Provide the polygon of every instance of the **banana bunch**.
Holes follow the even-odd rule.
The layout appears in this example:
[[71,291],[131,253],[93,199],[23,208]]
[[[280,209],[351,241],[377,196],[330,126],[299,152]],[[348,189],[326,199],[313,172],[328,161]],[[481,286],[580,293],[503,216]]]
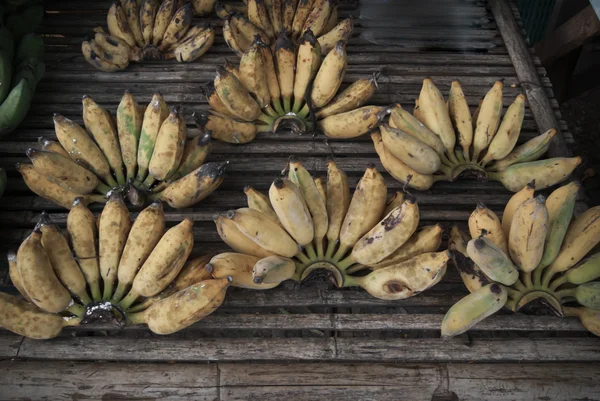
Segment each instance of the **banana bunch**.
[[188,259],[194,244],[191,219],[186,219],[165,232],[165,218],[161,201],[155,202],[143,210],[132,223],[131,218],[120,192],[113,191],[101,214],[96,218],[81,198],[76,198],[67,217],[67,236],[43,213],[37,226],[20,246],[17,252],[8,252],[9,277],[21,296],[0,293],[0,326],[26,337],[44,339],[56,337],[64,327],[100,320],[109,320],[121,324],[146,324],[156,334],[170,334],[191,325],[216,310],[221,304],[232,278],[228,276],[212,280],[210,268],[205,268],[210,256]]
[[108,192],[115,188],[127,189],[129,201],[135,206],[143,206],[147,201],[162,200],[174,208],[182,208],[192,206],[213,192],[224,181],[224,171],[227,163],[204,163],[211,150],[210,132],[194,137],[188,137],[185,121],[178,107],[169,110],[161,95],[156,92],[146,108],[141,107],[130,92],[126,91],[117,109],[115,121],[108,110],[103,108],[87,95],[83,97],[83,119],[85,128],[59,114],[53,116],[57,142],[41,138],[42,149],[28,149],[26,153],[32,163],[21,163],[16,166],[28,187],[36,194],[70,210],[75,198],[81,198],[84,203],[99,202],[104,203]]
[[534,179],[538,189],[544,189],[564,181],[582,161],[581,157],[540,159],[547,151],[556,130],[552,129],[516,147],[525,113],[525,96],[519,93],[502,118],[502,82],[496,82],[482,100],[477,110],[472,116],[459,81],[453,81],[447,101],[430,78],[423,80],[423,86],[412,114],[397,104],[391,110],[389,120],[380,126],[380,130],[371,134],[375,149],[385,169],[395,178],[416,189],[427,190],[437,181],[453,181],[466,171],[473,173],[479,178],[500,181],[509,191],[516,192]]
[[450,234],[449,247],[453,254],[453,260],[470,294],[451,307],[442,321],[442,336],[452,336],[461,334],[504,307],[515,312],[536,300],[558,316],[576,316],[589,331],[600,336],[600,281],[594,281],[600,279],[600,252],[584,258],[600,241],[600,206],[592,207],[573,220],[572,216],[580,184],[572,182],[556,189],[547,198],[542,195],[535,196],[535,183],[533,181],[511,197],[500,220],[493,212],[480,203],[469,219],[469,235],[462,233],[457,227],[453,227]]
[[385,107],[364,105],[377,89],[376,74],[369,78],[359,79],[338,94],[348,64],[344,40],[339,40],[322,58],[320,45],[309,28],[296,47],[285,30],[279,35],[273,52],[258,34],[248,50],[242,53],[239,68],[229,62],[218,68],[215,81],[206,88],[205,94],[210,107],[209,114],[196,114],[196,125],[202,130],[211,130],[213,138],[230,143],[241,144],[252,141],[259,132],[275,132],[281,128],[291,128],[295,133],[313,132],[317,127],[330,137],[353,137],[361,135],[376,127],[389,110]]
[[212,46],[215,37],[214,30],[209,24],[199,25],[192,25],[193,13],[207,13],[214,7],[214,1],[206,0],[195,0],[191,3],[174,0],[121,0],[113,3],[108,12],[107,17],[108,33],[101,27],[96,28],[92,37],[87,38],[82,44],[82,52],[86,60],[94,67],[105,72],[113,72],[123,70],[132,62],[138,62],[142,60],[165,60],[174,59],[179,62],[190,62],[199,58]]
[[[251,187],[244,188],[249,206],[214,216],[219,236],[235,251],[214,256],[209,263],[213,277],[232,276],[232,286],[256,289],[269,289],[288,279],[300,281],[324,272],[338,287],[360,286],[373,296],[385,300],[405,299],[434,286],[444,276],[450,255],[448,251],[436,252],[440,246],[443,231],[440,225],[419,228],[419,209],[415,198],[407,194],[399,193],[386,202],[387,188],[381,175],[374,167],[368,167],[351,198],[347,176],[333,161],[329,161],[327,180],[313,178],[300,162],[292,159],[286,176],[275,179],[266,195]],[[369,270],[368,274],[354,275],[361,270]]]
[[[40,23],[44,14],[43,4],[36,2],[15,2],[0,5],[0,135],[4,135],[12,131],[23,121],[28,111],[37,85],[45,73],[45,65],[43,61],[44,51],[44,43],[41,37],[32,32]],[[4,12],[8,14],[4,17]]]

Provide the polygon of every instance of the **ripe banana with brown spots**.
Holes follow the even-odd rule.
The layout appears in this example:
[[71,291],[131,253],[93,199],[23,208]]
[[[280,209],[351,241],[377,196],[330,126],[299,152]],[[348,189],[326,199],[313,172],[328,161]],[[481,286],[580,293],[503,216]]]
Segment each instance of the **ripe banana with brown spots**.
[[353,20],[350,18],[346,18],[337,25],[337,19],[334,23],[334,27],[328,30],[326,27],[325,31],[326,33],[318,38],[321,50],[323,56],[324,55],[328,54],[330,50],[334,48],[339,41],[341,41],[345,43],[351,38],[353,30]]
[[217,67],[217,75],[214,81],[215,89],[219,97],[228,110],[239,118],[245,121],[251,122],[259,118],[261,114],[261,109],[259,105],[251,96],[248,91],[238,79],[232,74],[222,67]]
[[337,95],[325,106],[316,113],[317,119],[323,119],[332,115],[343,113],[362,106],[371,98],[377,88],[377,75],[373,74],[372,78],[366,79],[360,79],[356,81]]
[[528,200],[533,199],[535,190],[535,181],[531,181],[530,183],[514,194],[506,204],[502,217],[501,223],[505,238],[508,239],[513,218],[516,211],[521,204]]
[[138,144],[142,128],[144,113],[133,96],[129,91],[125,91],[117,110],[117,128],[122,158],[127,172],[126,176],[127,182],[135,177],[137,170],[137,164]]
[[376,128],[389,112],[389,108],[384,106],[364,106],[354,110],[330,116],[318,121],[318,126],[326,136],[337,138],[353,138],[364,134]]
[[312,9],[305,22],[302,31],[301,36],[309,29],[311,29],[314,35],[318,37],[323,33],[333,6],[332,1],[330,0],[315,0],[312,6]]
[[144,113],[137,154],[137,158],[138,168],[136,182],[142,183],[147,176],[148,168],[155,146],[157,136],[163,123],[169,116],[169,110],[161,94],[156,92]]
[[137,43],[133,33],[130,27],[125,13],[122,6],[119,2],[114,2],[110,8],[107,15],[107,23],[110,34],[126,41],[129,46],[133,47],[137,46]]
[[180,112],[176,106],[171,112],[167,118],[162,124],[158,133],[148,168],[149,174],[144,183],[149,188],[155,180],[163,181],[171,177],[178,169],[183,153],[187,131],[186,125]]
[[311,99],[314,108],[322,108],[332,100],[337,92],[343,80],[347,65],[347,55],[344,41],[339,41],[336,45],[325,57],[315,77],[312,86]]
[[473,124],[471,114],[461,85],[459,81],[452,81],[451,87],[448,99],[448,111],[455,130],[458,134],[458,142],[462,148],[462,152],[466,160],[470,161],[470,148],[473,141]]
[[211,271],[214,278],[220,278],[231,277],[232,281],[231,285],[236,287],[259,290],[269,289],[278,286],[280,282],[271,283],[255,282],[253,275],[253,269],[260,258],[253,256],[244,254],[229,252],[216,255],[212,258],[207,266]]
[[436,151],[418,139],[411,136],[398,129],[393,128],[385,123],[379,126],[383,143],[389,152],[403,162],[408,166],[418,172],[425,175],[432,174],[438,171],[441,164],[441,160]]
[[287,179],[276,179],[271,186],[269,192],[269,197],[272,206],[279,219],[279,222],[299,245],[304,246],[310,244],[313,240],[315,232],[313,219],[301,190],[295,183]]
[[194,116],[197,127],[201,129],[204,133],[210,131],[213,138],[224,142],[236,144],[243,144],[252,141],[256,136],[258,132],[257,126],[253,123],[249,122],[244,122],[238,121],[225,115],[221,115],[214,112],[208,115],[200,114],[195,114]]
[[286,113],[291,111],[291,100],[294,93],[294,83],[296,63],[296,57],[294,44],[286,32],[282,32],[279,36],[276,43],[274,52],[275,56],[277,76],[282,99],[283,99],[283,109]]
[[470,234],[472,238],[477,238],[482,237],[490,240],[505,253],[508,254],[508,248],[507,239],[502,228],[502,224],[496,214],[482,203],[480,202],[470,216],[468,222]]
[[271,204],[268,196],[255,189],[251,186],[247,186],[244,188],[244,192],[247,198],[247,204],[249,208],[256,210],[268,216],[277,221],[279,221],[279,219],[273,208]]
[[486,154],[480,163],[483,167],[493,160],[501,160],[508,156],[516,144],[521,130],[525,112],[525,96],[520,94],[507,110],[498,129],[487,150]]
[[478,161],[481,153],[489,146],[497,132],[501,119],[503,105],[502,100],[502,95],[503,83],[498,80],[488,92],[483,99],[476,119],[473,120],[476,125],[475,128],[473,142],[473,150],[472,161]]
[[218,215],[213,218],[219,235],[224,242],[236,252],[261,257],[265,257],[274,255],[274,253],[268,251],[241,232],[233,221],[225,215]]
[[321,64],[321,50],[315,37],[309,29],[304,35],[298,47],[297,55],[295,79],[294,84],[294,99],[293,110],[296,114],[301,108],[304,103],[306,92],[309,85],[317,73]]
[[158,9],[155,16],[152,34],[152,42],[155,46],[159,46],[176,10],[177,4],[177,0],[164,0]]

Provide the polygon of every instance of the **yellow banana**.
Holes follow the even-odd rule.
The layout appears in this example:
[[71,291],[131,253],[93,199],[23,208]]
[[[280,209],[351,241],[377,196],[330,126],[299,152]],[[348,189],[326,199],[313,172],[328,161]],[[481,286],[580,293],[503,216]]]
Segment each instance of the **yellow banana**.
[[242,144],[250,142],[256,137],[257,131],[257,127],[254,123],[237,121],[225,115],[220,115],[214,112],[209,115],[198,114],[194,115],[196,124],[199,128],[205,132],[210,131],[213,138],[225,142],[237,144]]
[[240,231],[231,219],[223,215],[216,215],[214,219],[217,229],[218,234],[224,242],[236,252],[247,254],[259,257],[265,257],[275,255],[263,248]]
[[186,124],[178,108],[175,107],[161,126],[157,136],[152,155],[148,168],[149,174],[144,183],[148,188],[155,179],[161,181],[171,177],[177,170],[182,158],[187,132]]
[[375,74],[369,79],[360,79],[356,81],[332,99],[333,100],[316,113],[317,119],[322,119],[332,115],[346,112],[362,106],[372,97],[377,87],[377,74]]
[[353,138],[364,134],[375,128],[384,118],[389,112],[389,108],[382,106],[364,106],[354,110],[330,116],[318,121],[319,128],[324,132],[326,136],[337,138]]
[[268,196],[255,189],[251,186],[245,186],[244,191],[247,197],[247,204],[249,208],[253,209],[265,214],[275,220],[279,222],[279,219],[273,208],[271,204]]
[[137,173],[137,181],[141,183],[146,178],[150,161],[152,156],[159,131],[163,123],[169,115],[168,107],[160,93],[155,92],[151,101],[147,107],[143,117],[142,129],[141,130],[137,155],[138,170]]
[[279,256],[270,256],[259,260],[255,263],[252,272],[253,280],[255,284],[278,284],[293,277],[296,268],[293,260]]
[[271,24],[269,15],[265,4],[265,0],[248,0],[248,11],[247,13],[249,21],[253,24],[264,31],[266,35],[270,38],[274,38],[275,34],[273,28]]
[[240,46],[242,51],[247,51],[255,40],[257,36],[262,43],[270,44],[269,37],[259,28],[255,26],[243,15],[238,13],[234,13],[229,18],[230,25],[234,33],[235,39]]
[[113,58],[109,60],[117,65],[122,66],[122,68],[126,68],[130,61],[141,61],[143,57],[142,50],[137,47],[132,48],[127,43],[127,42],[119,38],[109,35],[103,31],[96,31],[94,35],[94,40],[89,43],[95,42],[103,50],[105,55],[110,54]]
[[125,91],[117,110],[117,128],[122,158],[127,172],[126,176],[127,182],[135,177],[137,168],[137,162],[138,144],[143,122],[143,113],[134,97],[129,91]]
[[547,152],[551,140],[555,135],[557,131],[554,129],[550,129],[544,133],[530,140],[524,144],[516,148],[507,156],[503,159],[498,161],[486,168],[488,171],[503,171],[515,164],[533,161],[538,159]]
[[388,149],[384,145],[380,132],[374,132],[371,135],[376,151],[381,160],[383,166],[389,174],[399,181],[406,183],[411,187],[421,190],[427,190],[433,185],[434,179],[432,175],[427,175],[421,174],[412,169],[400,160],[391,154]]
[[476,125],[475,128],[473,142],[473,150],[472,161],[478,161],[481,153],[489,146],[497,132],[500,122],[503,107],[502,96],[503,82],[497,81],[484,97],[481,104],[477,118],[473,120]]
[[126,58],[122,57],[120,52],[111,52],[110,50],[106,49],[93,39],[89,40],[89,45],[91,48],[91,52],[97,55],[102,59],[117,66],[120,69],[125,69],[129,64],[129,57],[127,56]]
[[139,269],[143,264],[157,244],[164,233],[165,227],[165,218],[161,202],[154,202],[139,214],[132,225],[119,261],[117,274],[118,280],[118,286],[112,298],[112,303],[118,303],[132,284]]
[[124,13],[126,16],[129,28],[138,46],[143,48],[146,44],[142,34],[140,23],[140,11],[138,7],[138,0],[121,0],[121,4],[123,8]]
[[374,166],[369,166],[357,185],[349,205],[340,230],[340,238],[339,247],[333,258],[339,260],[350,249],[357,243],[357,241],[373,228],[381,218],[386,203],[387,189],[382,175],[378,172]]
[[329,30],[325,29],[324,32],[327,32],[318,38],[318,42],[320,46],[321,52],[322,55],[326,55],[341,41],[345,43],[351,38],[353,30],[353,20],[350,18],[346,18],[337,25],[337,20],[333,23],[336,24],[333,28]]
[[118,185],[110,173],[110,167],[105,156],[93,140],[83,128],[77,124],[61,115],[57,114],[53,117],[56,135],[59,141],[71,158],[85,167],[89,167],[95,174],[103,179],[105,183],[112,187]]
[[107,22],[108,28],[110,35],[115,36],[127,42],[129,46],[134,47],[137,45],[136,40],[129,25],[127,18],[120,3],[115,1],[110,8],[107,15]]
[[122,70],[128,65],[124,66],[121,64],[118,65],[109,60],[105,58],[106,56],[105,52],[99,53],[94,50],[94,45],[93,41],[83,41],[81,47],[84,58],[92,65],[96,68],[104,72],[114,72]]
[[167,58],[174,58],[179,62],[191,62],[197,59],[207,52],[214,42],[215,36],[214,29],[210,26],[208,29],[204,29],[193,36],[183,40],[175,44],[175,48],[169,53],[164,56]]
[[171,177],[170,181],[174,181],[188,174],[203,165],[206,159],[210,153],[212,148],[211,139],[211,135],[208,133],[196,137],[187,139],[184,149],[181,162],[175,174]]
[[284,30],[283,22],[282,7],[283,9],[282,0],[269,0],[265,3],[267,3],[267,9],[273,29],[276,35],[280,34]]
[[66,150],[64,148],[59,142],[53,141],[43,137],[39,137],[38,140],[39,144],[42,146],[42,150],[55,153],[62,155],[66,157],[70,157]]
[[275,59],[277,67],[276,68],[280,92],[283,99],[283,108],[286,113],[291,111],[291,99],[294,93],[294,84],[296,57],[294,44],[289,37],[286,32],[282,32],[278,38],[275,47]]
[[14,250],[10,250],[7,254],[7,256],[9,267],[9,275],[11,282],[23,298],[29,302],[33,303],[31,299],[27,294],[23,286],[19,271],[17,265],[17,255]]
[[214,81],[215,89],[219,97],[228,110],[242,120],[250,122],[259,118],[261,114],[261,109],[259,105],[251,96],[247,90],[239,80],[232,74],[222,67],[217,67],[217,75]]
[[529,183],[519,191],[513,195],[507,203],[503,212],[501,225],[504,236],[507,239],[509,235],[513,217],[516,211],[521,204],[528,200],[533,199],[534,194],[535,190],[535,181],[532,181]]
[[216,13],[218,17],[224,20],[228,18],[231,14],[237,13],[248,14],[248,6],[245,4],[239,4],[226,3],[218,2],[214,8]]
[[398,191],[392,195],[386,202],[386,204],[383,215],[385,215],[389,214],[392,210],[399,206],[400,206],[404,203],[405,199],[405,197],[404,192],[402,192]]
[[508,254],[508,250],[507,237],[504,233],[501,222],[495,213],[480,202],[470,216],[468,222],[470,234],[472,238],[477,238],[482,237],[490,240],[505,253]]
[[473,124],[470,111],[461,85],[459,81],[452,81],[451,87],[448,99],[448,111],[455,130],[458,135],[458,141],[463,150],[462,151],[464,156],[467,161],[470,160],[470,149],[473,139]]
[[585,307],[563,307],[564,316],[577,317],[585,328],[589,331],[597,336],[600,336],[600,311],[593,309]]
[[422,89],[419,96],[419,120],[428,128],[439,137],[450,157],[454,154],[454,149],[456,141],[456,137],[450,116],[442,95],[438,88],[434,84],[430,78],[424,79]]
[[467,290],[472,293],[478,290],[490,282],[489,281],[481,269],[469,257],[467,250],[467,244],[470,238],[454,225],[450,232],[450,237],[448,243],[448,247],[452,254],[453,261]]
[[531,272],[537,267],[541,260],[544,250],[544,244],[548,230],[549,219],[548,218],[548,211],[545,205],[545,197],[539,194],[536,198],[526,201],[519,206],[515,212],[511,224],[510,233],[508,239],[508,245],[511,258],[520,269],[525,272]]
[[280,91],[277,72],[276,72],[273,54],[270,47],[263,43],[260,47],[264,64],[267,83],[271,99],[272,104],[276,111],[280,114],[284,114],[280,101],[281,92]]
[[507,254],[505,253],[490,240],[486,238],[478,238],[469,240],[467,247],[467,254],[473,261],[484,273],[491,280],[506,285],[513,285],[519,278],[519,272]]
[[84,304],[88,304],[92,301],[89,296],[86,289],[86,281],[79,266],[73,256],[66,238],[61,232],[59,228],[51,222],[47,215],[43,212],[39,225],[42,236],[41,241],[42,245],[46,251],[51,264],[57,277],[64,286]]
[[139,10],[140,14],[139,21],[140,27],[142,34],[143,39],[146,44],[150,44],[153,43],[153,30],[156,16],[159,8],[161,4],[161,0],[143,0]]
[[202,16],[212,13],[215,8],[215,6],[216,0],[192,0],[195,15]]
[[291,35],[293,22],[296,11],[298,0],[283,0],[282,5],[282,28]]
[[395,105],[391,110],[388,124],[393,127],[399,129],[424,143],[437,152],[441,158],[446,152],[446,148],[438,136],[430,130],[414,116],[405,110],[399,105]]
[[301,34],[302,35],[309,29],[311,29],[314,35],[318,38],[323,32],[325,34],[324,29],[328,21],[328,18],[331,12],[332,6],[332,0],[315,0],[312,6],[312,10],[308,16],[304,24]]
[[329,15],[327,21],[323,30],[323,34],[327,33],[333,29],[334,29],[338,22],[338,3],[336,2],[332,2],[330,14]]
[[56,276],[47,253],[43,247],[41,242],[42,234],[37,226],[32,234],[26,238],[20,246],[17,253],[17,266],[23,287],[35,305],[47,312],[52,313],[56,313],[64,311],[73,302],[70,294],[63,286]]
[[351,199],[348,179],[344,171],[339,168],[333,160],[329,160],[327,164],[328,173],[327,178],[327,191],[326,198],[327,214],[329,219],[327,232],[328,246],[326,257],[331,259],[336,245],[339,238],[341,227],[349,207]]
[[539,191],[559,183],[568,178],[576,167],[580,165],[582,161],[581,157],[574,157],[570,158],[554,158],[530,162],[516,164],[501,172],[488,172],[488,179],[499,181],[509,190],[514,192],[518,191],[522,188],[529,182],[535,179],[536,187]]
[[600,206],[595,206],[586,210],[578,216],[571,222],[565,235],[563,243],[571,242],[585,230],[589,225],[594,223],[600,216]]
[[71,245],[80,267],[90,288],[93,301],[99,301],[102,297],[100,290],[100,274],[98,262],[97,244],[97,229],[96,220],[93,214],[85,205],[79,197],[74,201],[67,218],[67,230]]
[[210,261],[206,268],[212,269],[212,276],[217,279],[229,276],[232,278],[231,286],[250,289],[262,290],[273,288],[280,284],[280,282],[272,283],[265,283],[255,282],[253,278],[253,269],[259,258],[254,256],[237,253],[228,252],[215,255]]
[[241,33],[237,32],[234,28],[231,23],[231,17],[227,16],[224,23],[223,28],[223,36],[226,43],[229,47],[236,55],[241,56],[245,51],[249,49],[250,45],[241,37]]
[[293,91],[294,95],[294,101],[293,110],[296,114],[303,105],[307,89],[309,84],[316,75],[321,63],[321,53],[318,42],[310,30],[308,30],[303,37],[298,47],[295,78]]
[[155,16],[152,34],[152,42],[155,46],[159,46],[176,10],[177,4],[177,0],[164,0],[158,9]]
[[490,162],[494,160],[501,160],[508,156],[515,146],[519,136],[524,117],[525,109],[525,96],[520,94],[507,110],[495,136],[492,140],[485,156],[481,161],[481,165],[485,166]]
[[286,257],[293,257],[299,250],[298,245],[282,227],[274,220],[259,211],[247,208],[243,208],[228,212],[226,217],[232,220],[239,231],[267,251]]
[[296,41],[304,34],[303,29],[306,21],[311,13],[312,7],[314,0],[299,0],[294,17],[291,31],[293,40]]
[[[210,107],[215,111],[226,116],[234,119],[237,118],[234,114],[230,112],[223,103],[216,92],[214,85],[214,82],[209,82],[202,90],[205,96]],[[197,116],[204,116],[203,114],[199,114],[193,113],[198,126],[198,120]],[[199,128],[203,130],[203,128]]]
[[314,183],[321,198],[324,202],[326,206],[327,203],[327,188],[325,180],[322,177],[318,177],[314,179]]
[[347,63],[347,55],[344,42],[340,41],[336,45],[327,55],[324,59],[315,77],[312,85],[311,98],[313,107],[318,108],[322,108],[333,99],[339,88],[343,80],[345,74]]
[[193,16],[193,8],[191,4],[187,3],[175,12],[164,33],[158,49],[162,51],[170,49],[168,48],[180,41],[185,35],[189,28],[190,28]]
[[249,50],[242,55],[239,67],[241,82],[250,93],[253,94],[261,109],[266,108],[270,106],[270,95],[267,84],[264,63],[261,50],[259,45],[256,42]]
[[225,168],[229,162],[221,163],[213,163],[204,164],[195,170],[167,186],[165,190],[157,194],[155,197],[164,201],[174,208],[184,208],[189,207],[197,203],[209,195],[220,186],[224,179]]
[[287,179],[276,179],[271,186],[269,192],[269,198],[273,208],[278,217],[281,224],[297,243],[303,247],[311,243],[314,237],[314,223],[307,205],[300,188],[293,182]]
[[123,164],[121,152],[119,145],[116,127],[113,119],[108,111],[97,104],[91,97],[84,95],[82,100],[83,106],[83,118],[86,129],[92,136],[104,154],[111,168],[115,174],[118,184],[125,185],[125,177],[123,174]]
[[383,143],[389,152],[411,168],[422,174],[432,174],[438,171],[441,164],[441,160],[436,151],[418,139],[411,136],[398,129],[395,129],[384,123],[380,126],[380,130]]

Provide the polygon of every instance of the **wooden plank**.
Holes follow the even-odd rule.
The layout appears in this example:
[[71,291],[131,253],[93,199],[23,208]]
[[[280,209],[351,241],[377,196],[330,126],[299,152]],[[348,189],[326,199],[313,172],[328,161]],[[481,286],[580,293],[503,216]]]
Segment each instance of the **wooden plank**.
[[215,400],[219,397],[217,364],[151,364],[75,363],[56,361],[49,362],[0,360],[0,400],[100,400],[126,399],[131,400]]
[[17,335],[7,334],[5,331],[0,337],[0,358],[13,358],[17,356],[20,344],[23,341],[23,337]]

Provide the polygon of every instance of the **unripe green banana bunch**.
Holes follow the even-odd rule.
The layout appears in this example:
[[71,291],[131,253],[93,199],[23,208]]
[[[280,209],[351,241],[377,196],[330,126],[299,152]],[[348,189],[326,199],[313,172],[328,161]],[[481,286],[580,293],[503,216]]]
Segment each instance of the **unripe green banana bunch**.
[[32,163],[21,163],[16,167],[29,187],[34,193],[70,210],[75,198],[81,198],[85,204],[93,202],[106,202],[106,194],[112,189],[118,188],[127,190],[129,201],[135,206],[143,206],[147,201],[162,200],[174,208],[188,207],[197,203],[218,188],[224,179],[224,171],[227,163],[204,163],[211,150],[210,131],[195,137],[188,137],[185,121],[178,107],[174,107],[170,112],[161,95],[156,92],[146,108],[141,107],[130,92],[126,91],[116,111],[116,119],[89,96],[83,96],[83,119],[85,128],[61,115],[55,114],[53,119],[58,142],[40,138],[42,149],[29,149],[26,153]]
[[192,25],[193,14],[202,15],[212,11],[215,0],[196,0],[192,2],[173,0],[121,0],[113,3],[108,12],[107,17],[108,33],[101,27],[95,28],[93,36],[86,39],[82,44],[82,52],[85,58],[91,65],[104,72],[113,72],[123,70],[132,62],[138,62],[142,60],[164,60],[175,59],[179,62],[191,62],[203,55],[212,46],[215,37],[214,30],[209,24],[199,25]]
[[[209,114],[196,115],[197,126],[203,130],[211,130],[213,138],[230,143],[239,144],[250,142],[261,132],[275,132],[281,128],[291,128],[293,132],[303,133],[312,132],[318,128],[330,137],[355,137],[366,133],[378,125],[389,111],[388,107],[365,105],[377,88],[377,73],[367,79],[359,79],[344,90],[338,93],[345,74],[348,56],[345,49],[346,37],[338,41],[324,53],[312,30],[307,29],[296,48],[286,30],[279,35],[273,51],[258,34],[246,51],[242,52],[239,68],[228,62],[217,69],[217,77],[204,92],[210,107]],[[349,37],[352,29],[352,24],[349,19],[347,28]]]
[[229,276],[213,280],[210,268],[205,268],[210,256],[188,259],[194,245],[193,222],[188,218],[165,232],[165,218],[161,202],[155,202],[141,212],[133,222],[119,192],[114,190],[100,215],[96,218],[79,197],[75,200],[67,218],[66,235],[43,213],[32,234],[23,241],[17,252],[8,252],[9,277],[21,296],[0,293],[0,326],[26,337],[44,339],[56,337],[64,327],[105,319],[123,324],[147,324],[152,331],[158,334],[168,334],[181,330],[211,313],[219,307],[232,280]]
[[[314,277],[314,272],[325,274],[339,287],[360,286],[373,296],[385,300],[405,299],[434,286],[444,276],[450,255],[448,251],[436,252],[440,246],[443,231],[440,225],[428,226],[419,228],[419,209],[415,198],[408,194],[398,193],[387,202],[387,188],[381,175],[374,166],[368,167],[351,198],[347,176],[333,161],[329,161],[327,180],[313,178],[300,161],[291,159],[287,176],[275,179],[266,195],[249,186],[244,189],[249,207],[229,211],[214,217],[219,235],[234,252],[217,255],[210,261],[213,277],[218,278],[229,274],[233,280],[232,285],[251,289],[270,289],[289,279],[299,281]],[[353,275],[360,270],[370,271],[365,275]]]
[[[469,219],[469,236],[461,232],[457,227],[453,227],[450,234],[449,247],[453,254],[453,260],[470,294],[450,308],[442,322],[442,336],[452,336],[461,334],[503,307],[516,312],[533,301],[540,299],[557,316],[577,316],[586,328],[593,333],[600,336],[600,282],[594,281],[600,278],[600,252],[584,258],[600,241],[600,206],[592,207],[573,220],[573,213],[580,184],[572,182],[556,189],[546,199],[543,195],[534,196],[536,182],[532,181],[510,199],[506,205],[501,219],[483,204],[479,204]],[[576,301],[581,307],[571,306]]]
[[371,135],[376,150],[385,169],[396,179],[416,189],[427,190],[437,181],[453,181],[466,171],[474,172],[479,178],[500,181],[509,191],[516,192],[534,179],[538,189],[544,189],[564,181],[582,161],[581,157],[540,159],[545,155],[556,130],[552,129],[516,147],[525,113],[525,95],[519,94],[502,117],[503,101],[502,93],[503,83],[497,81],[481,101],[477,110],[472,116],[459,81],[453,81],[447,101],[430,78],[426,78],[412,114],[398,104],[391,109],[389,120],[380,126],[380,131]]

